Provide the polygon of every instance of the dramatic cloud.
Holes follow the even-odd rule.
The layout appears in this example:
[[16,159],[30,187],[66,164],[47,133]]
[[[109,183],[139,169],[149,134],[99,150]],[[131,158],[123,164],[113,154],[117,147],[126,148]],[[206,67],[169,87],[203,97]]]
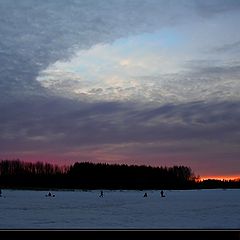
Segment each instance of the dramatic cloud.
[[0,91],[1,95],[0,108],[0,158],[20,158],[29,160],[57,161],[61,163],[71,163],[75,161],[98,161],[159,165],[185,164],[191,167],[201,175],[238,175],[240,168],[239,161],[240,153],[238,145],[240,138],[239,122],[240,118],[240,63],[239,59],[240,33],[236,28],[239,21],[240,4],[238,0],[214,0],[210,1],[184,0],[122,0],[86,1],[72,0],[66,1],[0,0]]

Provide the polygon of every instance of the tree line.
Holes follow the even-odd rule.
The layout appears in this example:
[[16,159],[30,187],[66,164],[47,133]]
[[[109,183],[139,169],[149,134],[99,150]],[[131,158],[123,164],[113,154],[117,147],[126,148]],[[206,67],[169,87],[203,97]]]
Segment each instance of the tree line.
[[227,181],[223,182],[215,181],[207,181],[199,182],[198,179],[190,167],[183,166],[163,167],[155,167],[143,165],[110,164],[104,163],[77,162],[69,166],[60,166],[47,163],[38,162],[34,163],[21,161],[17,159],[18,160],[4,160],[0,161],[0,188],[23,188],[46,189],[115,189],[183,189],[206,188],[212,188],[221,187],[225,188],[230,187],[240,187],[240,181],[233,182]]

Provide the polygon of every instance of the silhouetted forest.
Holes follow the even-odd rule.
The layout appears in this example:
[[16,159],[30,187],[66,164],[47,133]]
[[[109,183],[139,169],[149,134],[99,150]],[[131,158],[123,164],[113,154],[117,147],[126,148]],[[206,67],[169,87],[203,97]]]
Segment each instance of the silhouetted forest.
[[198,180],[191,168],[184,166],[162,167],[157,167],[120,164],[93,163],[87,162],[77,162],[69,166],[60,166],[47,163],[37,162],[35,163],[25,162],[18,160],[2,160],[0,163],[0,188],[23,188],[46,189],[130,189],[184,189],[207,188],[240,188],[240,181],[228,181],[212,180],[198,181]]

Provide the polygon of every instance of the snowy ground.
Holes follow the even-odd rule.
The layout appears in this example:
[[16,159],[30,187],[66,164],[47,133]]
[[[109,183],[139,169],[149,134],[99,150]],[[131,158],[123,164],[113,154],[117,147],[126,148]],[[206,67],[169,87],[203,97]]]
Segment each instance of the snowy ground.
[[225,190],[219,189],[217,190],[179,190],[165,191],[166,198],[160,198],[160,191],[145,191],[149,194],[147,198],[143,198],[144,191],[104,191],[104,198],[99,198],[100,191],[52,191],[57,196],[54,198],[45,197],[46,191],[3,190],[2,196],[0,199],[0,229],[240,229],[240,189],[229,189]]

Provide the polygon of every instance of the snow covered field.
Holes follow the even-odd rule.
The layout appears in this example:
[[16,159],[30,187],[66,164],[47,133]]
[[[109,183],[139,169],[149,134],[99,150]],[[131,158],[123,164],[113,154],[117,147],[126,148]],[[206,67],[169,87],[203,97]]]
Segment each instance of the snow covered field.
[[144,191],[111,191],[105,190],[103,199],[99,197],[100,191],[95,190],[91,191],[52,191],[57,197],[45,197],[47,191],[9,190],[4,190],[0,199],[0,229],[240,229],[240,189],[229,189],[225,190],[219,189],[217,190],[179,190],[165,191],[166,198],[160,198],[160,191],[145,191],[149,194],[147,198],[143,198]]

